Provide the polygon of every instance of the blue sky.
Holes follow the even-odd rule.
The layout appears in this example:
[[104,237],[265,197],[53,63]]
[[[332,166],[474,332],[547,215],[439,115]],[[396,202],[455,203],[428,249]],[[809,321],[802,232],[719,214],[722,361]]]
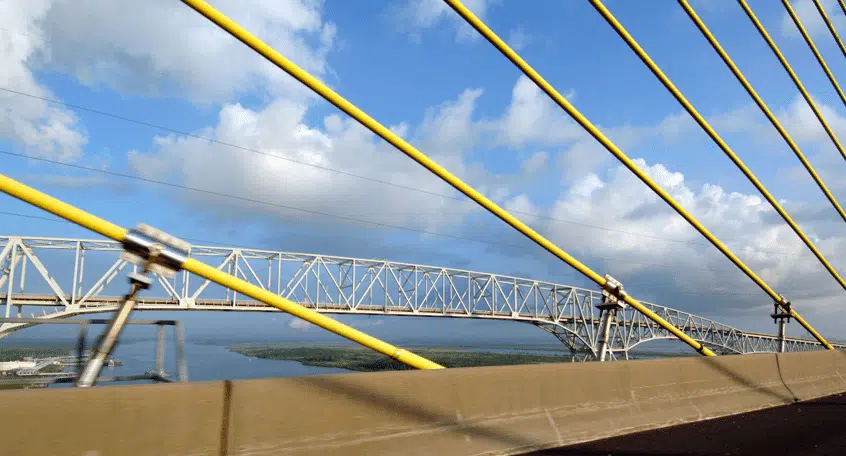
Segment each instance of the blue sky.
[[[739,327],[772,331],[768,298],[619,165],[503,57],[439,1],[302,2],[211,2],[383,123],[506,207],[597,271],[619,277],[636,297],[722,319]],[[589,287],[574,271],[473,205],[343,175],[0,90],[0,150],[174,183],[293,207],[409,228],[402,230],[175,189],[4,154],[0,155],[2,172],[126,227],[144,221],[180,236],[238,246],[376,258],[495,272]],[[452,196],[456,193],[237,42],[178,2],[128,2],[122,9],[107,1],[12,2],[0,23],[0,36],[11,45],[0,51],[0,87],[105,112],[332,169]],[[845,336],[838,310],[840,289],[742,175],[704,134],[588,2],[475,1],[466,3],[586,116],[617,142],[630,157],[642,159],[652,175],[812,321],[834,336]],[[675,2],[607,1],[610,10],[785,206],[838,269],[846,268],[843,223],[710,46]],[[736,3],[700,0],[690,2],[839,197],[846,198],[846,187],[838,177],[846,166],[749,20]],[[846,109],[778,3],[760,0],[749,2],[840,135],[846,137]],[[392,319],[371,329],[382,337],[499,334],[535,340],[550,340],[542,331],[520,325]],[[308,337],[314,333],[289,328],[288,317],[178,314],[187,321],[189,334],[239,335],[248,332]],[[0,214],[4,234],[93,238],[82,229],[54,222]],[[793,2],[836,76],[846,75],[846,62],[808,0]],[[40,211],[7,197],[0,197],[0,211],[40,216]],[[838,28],[846,33],[846,20],[833,1],[825,2]],[[420,234],[419,230],[479,239],[483,242]],[[587,228],[585,224],[645,235]]]

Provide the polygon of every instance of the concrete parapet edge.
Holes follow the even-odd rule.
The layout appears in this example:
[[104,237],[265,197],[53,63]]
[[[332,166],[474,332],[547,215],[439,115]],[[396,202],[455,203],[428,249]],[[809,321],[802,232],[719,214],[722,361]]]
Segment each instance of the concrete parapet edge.
[[0,392],[0,400],[7,412],[0,419],[0,428],[8,435],[0,454],[34,455],[51,454],[61,447],[61,454],[110,455],[358,455],[386,454],[411,455],[475,455],[514,454],[757,410],[846,391],[846,352],[811,352],[778,355],[772,354],[577,364],[547,364],[457,369],[350,374],[162,385],[109,386],[83,390],[36,390]]

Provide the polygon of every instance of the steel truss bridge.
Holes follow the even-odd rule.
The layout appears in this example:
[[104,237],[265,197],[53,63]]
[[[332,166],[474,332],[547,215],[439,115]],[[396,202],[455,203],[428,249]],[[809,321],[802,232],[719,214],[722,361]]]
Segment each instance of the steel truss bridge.
[[[212,264],[218,263],[217,268],[302,305],[329,314],[465,318],[522,322],[534,325],[554,335],[576,355],[597,357],[601,335],[601,292],[571,286],[494,274],[396,262],[240,248],[192,246],[189,255]],[[46,306],[39,318],[50,319],[116,310],[124,292],[125,283],[114,279],[136,267],[121,257],[122,246],[115,241],[35,237],[0,236],[0,305],[5,306],[5,317],[20,316],[24,306]],[[173,279],[155,276],[165,295],[138,297],[137,310],[277,311],[275,307],[241,297],[236,293],[204,281],[193,281],[185,271]],[[646,302],[648,308],[696,340],[723,353],[742,354],[779,351],[780,339],[775,335],[746,332],[708,318]],[[677,339],[672,334],[629,306],[612,314],[608,340],[610,358],[627,357],[629,350],[647,341]],[[807,351],[821,348],[816,341],[785,337],[785,351]],[[32,324],[5,323],[0,328],[0,337]],[[31,286],[33,273],[43,290],[27,292],[27,276]]]

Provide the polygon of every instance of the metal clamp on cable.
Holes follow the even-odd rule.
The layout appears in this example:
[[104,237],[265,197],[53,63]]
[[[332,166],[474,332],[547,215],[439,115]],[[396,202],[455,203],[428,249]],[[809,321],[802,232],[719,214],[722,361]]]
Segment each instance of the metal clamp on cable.
[[606,274],[605,277],[606,281],[601,290],[602,296],[602,304],[596,307],[601,308],[614,308],[621,309],[627,307],[625,300],[627,294],[624,290],[622,284],[611,276]]
[[85,365],[76,383],[78,387],[90,387],[95,384],[105,361],[117,345],[119,337],[134,307],[137,293],[150,288],[153,282],[150,272],[169,278],[173,278],[187,259],[189,244],[166,233],[144,224],[140,224],[126,234],[122,244],[124,249],[120,258],[142,267],[142,271],[131,272],[128,276],[131,287],[99,341],[95,352]]
[[770,315],[774,320],[775,323],[777,323],[781,320],[785,320],[789,322],[792,315],[791,308],[791,303],[784,296],[780,294],[780,301],[774,302],[774,313]]
[[190,244],[153,227],[142,223],[127,233],[122,243],[124,250],[121,256],[124,260],[143,267],[151,272],[161,275],[168,278],[173,278],[187,259],[190,248]]

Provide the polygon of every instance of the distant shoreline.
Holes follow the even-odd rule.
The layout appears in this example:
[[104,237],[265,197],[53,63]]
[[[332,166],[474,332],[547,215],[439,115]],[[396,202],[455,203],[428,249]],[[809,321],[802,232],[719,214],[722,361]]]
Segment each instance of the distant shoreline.
[[[331,346],[280,344],[240,344],[227,347],[231,351],[249,357],[272,360],[296,361],[306,366],[348,369],[352,371],[367,372],[410,369],[408,367],[383,355],[362,347],[337,345]],[[420,348],[413,351],[418,354],[446,367],[471,367],[572,362],[570,354],[500,353],[485,351],[472,351],[450,348]],[[691,356],[687,354],[662,353],[653,355],[662,357]]]
[[[383,355],[365,348],[354,346],[312,346],[280,344],[241,344],[228,347],[230,351],[249,357],[272,360],[296,361],[306,366],[336,368],[362,372],[397,370],[404,370],[408,367]],[[455,349],[431,348],[421,348],[414,352],[446,367],[469,367],[566,362],[572,362],[569,355],[505,353],[496,353]]]

